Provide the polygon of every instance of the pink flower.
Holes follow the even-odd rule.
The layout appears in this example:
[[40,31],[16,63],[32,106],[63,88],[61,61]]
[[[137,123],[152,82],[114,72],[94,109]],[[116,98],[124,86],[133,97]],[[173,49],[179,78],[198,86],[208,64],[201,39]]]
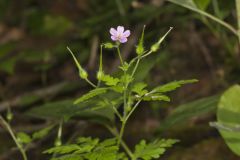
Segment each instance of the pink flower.
[[124,31],[124,27],[122,26],[118,26],[117,29],[112,28],[110,29],[111,39],[114,41],[120,41],[118,42],[123,43],[127,42],[127,37],[131,36],[130,35],[130,30],[128,30]]

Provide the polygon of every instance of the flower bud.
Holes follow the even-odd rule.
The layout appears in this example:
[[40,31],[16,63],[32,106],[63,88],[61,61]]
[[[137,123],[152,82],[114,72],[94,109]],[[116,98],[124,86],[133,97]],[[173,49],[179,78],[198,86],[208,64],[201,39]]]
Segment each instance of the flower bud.
[[88,74],[84,69],[80,69],[79,74],[79,76],[83,79],[87,79],[88,75]]
[[113,47],[115,46],[111,43],[109,42],[104,44],[104,48],[109,49],[115,48]]
[[105,74],[101,71],[98,71],[97,75],[97,79],[100,80],[102,80],[102,78],[104,75]]
[[155,44],[151,46],[151,50],[152,52],[156,52],[159,48],[159,43],[155,43]]

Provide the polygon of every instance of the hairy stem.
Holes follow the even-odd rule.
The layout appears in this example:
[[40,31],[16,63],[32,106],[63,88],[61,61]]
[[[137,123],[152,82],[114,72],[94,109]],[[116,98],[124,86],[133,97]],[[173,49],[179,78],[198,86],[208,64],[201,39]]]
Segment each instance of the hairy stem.
[[19,142],[14,134],[12,129],[10,125],[5,120],[2,116],[0,116],[0,120],[4,123],[3,124],[6,128],[10,134],[16,144],[16,145],[21,153],[23,157],[24,160],[27,160],[27,156],[25,151],[21,144]]

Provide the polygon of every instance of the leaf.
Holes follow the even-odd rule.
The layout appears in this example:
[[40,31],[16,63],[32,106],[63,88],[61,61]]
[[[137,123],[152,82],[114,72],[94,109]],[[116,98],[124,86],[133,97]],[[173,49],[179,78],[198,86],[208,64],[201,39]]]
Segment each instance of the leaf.
[[122,76],[121,75],[120,82],[123,84],[128,84],[133,81],[133,79],[131,75],[127,74],[126,74]]
[[104,83],[108,86],[115,86],[120,80],[117,78],[115,78],[109,75],[104,74],[102,77],[101,81],[106,82]]
[[52,153],[57,154],[62,154],[71,153],[80,149],[81,149],[78,145],[74,144],[68,144],[70,145],[66,145],[54,147],[47,150],[43,152],[44,154],[48,153],[49,154],[54,154]]
[[77,104],[87,100],[89,100],[89,99],[102,94],[105,93],[106,93],[107,89],[108,88],[97,88],[95,89],[94,89],[90,91],[86,94],[85,94],[76,100],[75,99],[74,104]]
[[80,158],[76,160],[86,159],[87,160],[116,160],[118,152],[117,140],[115,138],[111,139],[107,139],[102,142],[99,142],[99,139],[93,139],[89,137],[85,138],[86,137],[81,137],[77,139],[77,144],[72,144],[61,146],[51,148],[45,151],[44,152],[44,153],[53,154],[59,154],[60,157],[55,160],[67,160],[66,156],[67,157],[71,157],[71,156],[75,158],[77,156]]
[[209,0],[194,0],[194,2],[198,8],[202,10],[206,10],[206,9],[211,1]]
[[175,125],[188,120],[189,119],[195,116],[198,116],[208,112],[212,112],[216,110],[218,102],[219,102],[220,95],[214,95],[216,96],[212,96],[199,99],[189,103],[183,104],[174,109],[172,113],[166,118],[164,120],[161,124],[160,128],[158,130],[159,132],[163,132],[167,130],[169,128]]
[[132,91],[136,93],[140,96],[142,96],[148,92],[146,89],[143,88],[146,88],[147,84],[142,82],[140,82],[135,84],[134,85],[132,89]]
[[51,158],[51,160],[83,160],[83,158],[76,154],[73,155],[71,154],[67,155],[66,155],[56,158]]
[[185,80],[175,81],[168,83],[164,85],[162,85],[153,89],[150,93],[160,93],[169,92],[175,90],[183,85],[190,83],[194,83],[199,81],[195,79],[191,79],[193,80]]
[[[238,125],[240,125],[240,118],[239,120],[240,114],[240,97],[239,99],[240,91],[240,87],[239,85],[235,85],[231,87],[226,91],[224,92],[220,99],[220,101],[218,105],[217,114],[217,122],[228,126],[229,127],[234,127]],[[219,129],[219,131],[221,135],[230,149],[236,154],[240,156],[240,132],[229,131],[225,130]]]
[[155,140],[154,142],[150,143],[147,144],[145,140],[143,140],[138,144],[135,146],[134,159],[142,159],[147,160],[156,159],[160,157],[166,150],[166,148],[172,147],[172,145],[178,142],[178,140],[172,139],[163,139],[161,140]]
[[207,17],[223,26],[229,30],[234,34],[237,36],[238,36],[238,32],[237,31],[234,27],[218,18],[198,8],[197,7],[195,3],[194,4],[193,0],[167,0],[170,2],[186,8],[198,13],[206,17]]
[[19,132],[18,134],[17,132],[17,139],[20,143],[27,144],[31,142],[32,141],[31,137],[27,134],[23,132]]
[[[87,101],[74,105],[72,100],[63,100],[59,101],[51,102],[38,106],[33,107],[32,109],[27,112],[27,115],[46,119],[54,119],[69,118],[73,116],[78,116],[82,118],[86,118],[90,120],[95,120],[99,122],[104,122],[113,121],[114,119],[114,113],[110,107],[108,108],[101,108],[97,110],[92,110],[92,108],[96,107],[100,101],[99,99],[94,99],[96,100]],[[114,99],[116,98],[114,94],[112,93],[111,92],[112,98],[108,95],[104,95],[104,96],[109,98],[110,99]]]
[[34,133],[33,132],[32,138],[33,140],[38,139],[40,139],[44,137],[50,132],[53,127],[54,126],[51,126],[44,128]]
[[117,140],[114,138],[110,139],[108,139],[98,144],[92,151],[93,152],[91,152],[84,156],[86,159],[93,160],[115,160],[117,157],[118,146],[117,145]]

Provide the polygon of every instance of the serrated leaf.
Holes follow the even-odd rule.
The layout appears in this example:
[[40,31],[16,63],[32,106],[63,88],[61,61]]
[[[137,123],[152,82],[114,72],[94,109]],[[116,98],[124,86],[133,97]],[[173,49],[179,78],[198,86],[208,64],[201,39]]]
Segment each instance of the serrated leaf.
[[100,142],[100,144],[98,139],[93,139],[89,137],[88,138],[82,137],[77,140],[77,144],[72,144],[61,146],[51,148],[45,151],[44,152],[44,153],[53,154],[58,154],[60,157],[55,160],[67,160],[67,157],[74,157],[73,160],[77,156],[80,158],[76,160],[86,159],[87,160],[116,160],[118,152],[117,140],[115,138],[113,139],[107,139],[102,142]]
[[50,132],[53,127],[54,126],[50,126],[45,128],[44,128],[34,133],[33,132],[32,139],[36,140],[34,139],[40,139],[44,137]]
[[105,92],[109,89],[105,88],[98,88],[94,89],[90,91],[86,94],[85,94],[76,100],[75,99],[74,104],[77,104],[87,100],[89,100],[89,99],[102,94],[105,93],[107,93]]
[[109,75],[104,74],[101,79],[101,81],[106,82],[104,83],[108,86],[115,86],[120,80],[117,78],[115,78]]
[[27,144],[31,142],[32,141],[31,137],[27,134],[23,132],[19,132],[18,134],[17,132],[17,139],[20,143]]
[[142,96],[148,92],[146,89],[143,88],[146,88],[147,84],[142,82],[140,82],[135,84],[134,85],[132,89],[132,91],[136,93],[140,96]]
[[73,154],[68,154],[70,155],[65,155],[60,157],[54,158],[49,159],[51,160],[83,160],[83,158],[76,154],[71,155]]
[[54,147],[47,150],[42,153],[47,154],[45,153],[50,154],[54,154],[52,153],[57,154],[64,154],[71,153],[80,149],[81,149],[78,145],[74,144],[68,144],[70,145],[66,145]]
[[127,74],[126,74],[122,76],[121,75],[120,82],[123,84],[128,84],[133,81],[133,77],[131,75]]
[[161,139],[163,140],[155,140],[154,142],[150,143],[147,144],[145,140],[143,140],[138,144],[135,146],[134,159],[140,159],[147,160],[156,159],[160,157],[160,156],[167,150],[165,149],[170,147],[177,142],[178,142],[178,140],[170,139],[164,140],[166,139]]
[[117,141],[114,137],[113,139],[108,139],[102,142],[93,149],[92,152],[86,155],[85,156],[86,159],[93,160],[115,160],[117,157],[118,146],[117,145]]
[[192,83],[198,82],[198,80],[194,79],[190,80],[185,80],[175,81],[159,86],[155,88],[150,92],[153,93],[160,93],[169,92],[175,90],[183,85],[187,84]]

